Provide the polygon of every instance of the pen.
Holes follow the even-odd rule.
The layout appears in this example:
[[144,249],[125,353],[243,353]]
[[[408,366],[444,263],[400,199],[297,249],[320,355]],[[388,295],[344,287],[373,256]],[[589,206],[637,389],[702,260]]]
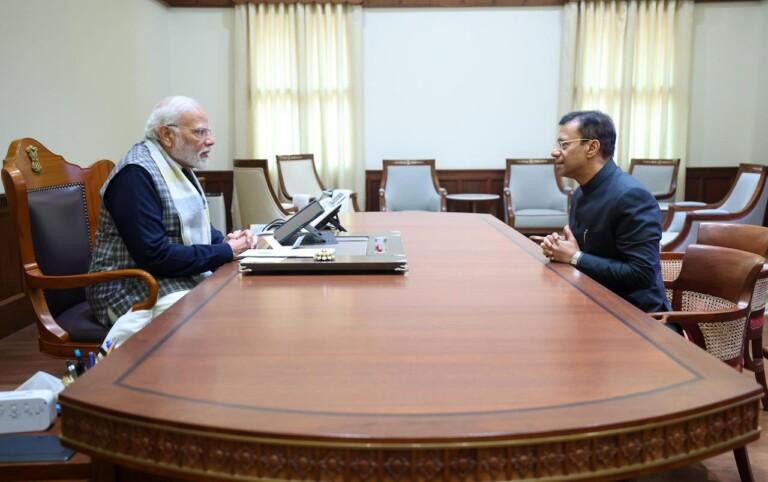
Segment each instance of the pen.
[[67,370],[69,375],[73,380],[77,378],[78,376],[75,365],[73,362],[68,360],[67,363]]
[[74,351],[74,355],[77,361],[75,367],[78,376],[83,374],[86,368],[85,367],[81,350],[77,347]]

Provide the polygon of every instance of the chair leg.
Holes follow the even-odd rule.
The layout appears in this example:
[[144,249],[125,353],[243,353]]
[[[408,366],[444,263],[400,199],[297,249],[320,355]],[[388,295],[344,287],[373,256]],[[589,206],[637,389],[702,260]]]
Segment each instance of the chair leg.
[[751,467],[746,447],[741,447],[733,450],[741,482],[754,482],[754,478]]
[[[768,411],[768,384],[766,381],[766,377],[763,359],[763,354],[762,337],[761,335],[750,340],[751,344],[751,359],[749,360],[750,368],[754,373],[757,383],[763,387],[763,395],[762,400],[763,410]],[[750,347],[747,347],[746,352],[749,352]]]

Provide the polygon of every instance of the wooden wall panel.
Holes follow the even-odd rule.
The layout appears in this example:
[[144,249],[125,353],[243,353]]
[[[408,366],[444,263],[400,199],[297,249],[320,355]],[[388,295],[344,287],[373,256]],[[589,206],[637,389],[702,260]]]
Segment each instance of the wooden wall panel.
[[35,316],[30,304],[24,292],[22,273],[16,235],[7,205],[7,200],[4,194],[0,194],[0,338],[12,333],[25,326],[35,322]]
[[730,189],[736,177],[738,167],[687,167],[685,173],[685,201],[697,201],[709,203],[713,203],[722,200]]
[[[440,185],[447,190],[448,194],[469,193],[481,193],[501,195],[503,187],[504,169],[489,169],[487,170],[437,170]],[[366,189],[366,211],[379,211],[378,191],[381,183],[382,170],[367,170],[365,183]],[[502,204],[501,200],[491,203],[477,203],[478,212],[489,213],[503,220]],[[448,200],[448,210],[454,212],[471,212],[471,204],[466,202],[457,202]]]

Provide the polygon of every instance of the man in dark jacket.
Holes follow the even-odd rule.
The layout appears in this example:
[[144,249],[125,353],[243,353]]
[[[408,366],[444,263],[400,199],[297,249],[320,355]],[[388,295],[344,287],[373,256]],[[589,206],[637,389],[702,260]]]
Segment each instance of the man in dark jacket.
[[539,239],[544,255],[556,262],[569,263],[645,312],[669,311],[661,274],[659,251],[661,235],[661,214],[655,197],[636,180],[619,169],[613,160],[617,132],[609,116],[597,111],[580,111],[567,114],[561,119],[558,139],[551,155],[555,160],[555,168],[559,175],[575,179],[580,186],[573,194],[568,226],[564,227],[564,236],[554,233]]

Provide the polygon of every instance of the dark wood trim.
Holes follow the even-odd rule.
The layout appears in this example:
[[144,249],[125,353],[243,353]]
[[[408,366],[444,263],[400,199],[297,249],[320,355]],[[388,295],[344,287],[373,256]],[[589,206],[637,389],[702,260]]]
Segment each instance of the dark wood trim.
[[0,338],[4,337],[35,322],[35,316],[30,303],[24,292],[23,280],[18,247],[12,220],[9,213],[7,199],[5,194],[0,193]]
[[[440,187],[445,188],[448,194],[471,193],[498,194],[501,198],[505,169],[453,170],[437,170]],[[379,211],[379,200],[378,191],[381,184],[382,170],[366,170],[365,184],[366,200],[365,211]],[[482,203],[477,206],[485,209],[480,212],[490,213],[499,219],[503,219],[501,200],[491,203]],[[448,199],[448,210],[454,212],[471,212],[471,205],[467,203],[455,202]]]

